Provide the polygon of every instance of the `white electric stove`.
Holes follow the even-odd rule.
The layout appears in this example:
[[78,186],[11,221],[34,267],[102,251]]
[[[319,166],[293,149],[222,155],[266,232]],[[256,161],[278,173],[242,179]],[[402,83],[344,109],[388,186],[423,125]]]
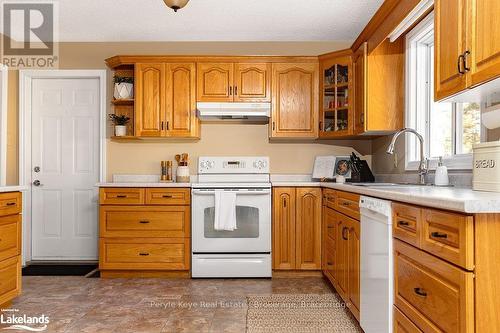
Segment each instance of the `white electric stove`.
[[[196,278],[257,277],[271,277],[272,272],[271,261],[271,188],[268,157],[200,157],[198,164],[198,183],[192,185],[192,277]],[[215,191],[230,191],[236,193],[236,220],[237,228],[233,231],[214,230],[215,206]]]

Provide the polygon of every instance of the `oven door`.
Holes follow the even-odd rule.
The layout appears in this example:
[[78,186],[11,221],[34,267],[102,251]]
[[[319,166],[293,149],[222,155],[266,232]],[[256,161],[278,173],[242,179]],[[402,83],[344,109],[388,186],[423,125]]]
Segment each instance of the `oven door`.
[[271,189],[224,189],[224,191],[229,191],[236,192],[236,211],[237,229],[233,231],[218,231],[214,230],[215,203],[215,189],[192,189],[192,253],[269,253],[271,249]]

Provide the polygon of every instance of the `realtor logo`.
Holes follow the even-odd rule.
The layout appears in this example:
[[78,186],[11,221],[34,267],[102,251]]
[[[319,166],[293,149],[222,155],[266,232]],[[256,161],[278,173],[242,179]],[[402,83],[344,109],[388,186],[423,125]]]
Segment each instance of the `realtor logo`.
[[27,1],[2,1],[2,63],[10,67],[37,68],[55,68],[58,60],[57,29],[58,10],[56,2],[48,1],[29,2]]

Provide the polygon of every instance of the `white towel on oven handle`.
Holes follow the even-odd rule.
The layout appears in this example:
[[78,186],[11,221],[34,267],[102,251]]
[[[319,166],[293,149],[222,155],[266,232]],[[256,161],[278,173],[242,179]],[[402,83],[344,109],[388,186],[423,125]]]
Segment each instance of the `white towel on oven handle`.
[[220,190],[215,190],[215,199],[214,226],[214,230],[219,231],[223,230],[226,231],[233,231],[237,229],[236,216],[236,192]]

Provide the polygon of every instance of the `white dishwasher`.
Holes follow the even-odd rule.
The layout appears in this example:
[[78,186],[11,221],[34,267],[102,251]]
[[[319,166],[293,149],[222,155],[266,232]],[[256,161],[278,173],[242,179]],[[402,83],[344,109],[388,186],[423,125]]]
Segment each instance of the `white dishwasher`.
[[392,215],[391,202],[374,198],[361,196],[360,201],[361,222],[360,263],[361,270],[360,275],[360,324],[365,333],[393,333],[393,252],[392,229]]

